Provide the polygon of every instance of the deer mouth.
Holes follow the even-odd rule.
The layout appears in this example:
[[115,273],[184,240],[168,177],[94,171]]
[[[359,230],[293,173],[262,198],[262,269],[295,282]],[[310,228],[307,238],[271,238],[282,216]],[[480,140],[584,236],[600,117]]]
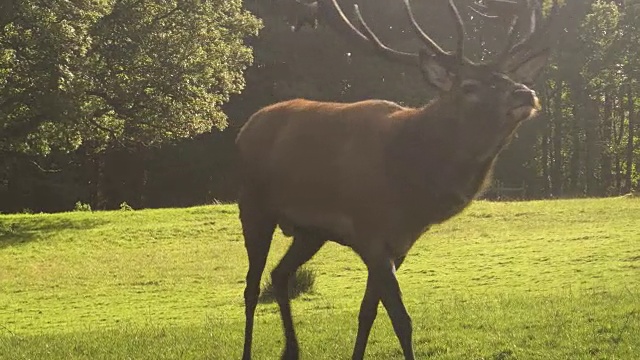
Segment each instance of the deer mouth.
[[522,121],[534,115],[537,111],[541,109],[540,103],[538,98],[533,91],[526,89],[528,90],[519,90],[515,91],[513,95],[515,103],[510,109],[508,113],[513,118],[517,121]]
[[530,104],[520,105],[514,107],[508,112],[509,116],[517,122],[520,122],[528,119],[534,116],[538,112],[538,107],[534,105]]

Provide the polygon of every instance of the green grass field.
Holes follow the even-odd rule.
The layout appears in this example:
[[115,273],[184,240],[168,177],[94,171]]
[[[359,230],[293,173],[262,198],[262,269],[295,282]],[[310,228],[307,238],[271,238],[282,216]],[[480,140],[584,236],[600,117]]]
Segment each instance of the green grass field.
[[[247,263],[235,204],[176,209],[0,216],[0,359],[240,359],[243,338],[243,288]],[[419,359],[640,359],[640,198],[591,199],[505,203],[477,202],[457,218],[435,227],[416,244],[398,274],[406,304],[413,318],[415,350]],[[357,313],[367,274],[359,259],[349,249],[330,243],[307,265],[317,273],[315,290],[292,301],[303,359],[350,359],[357,326]],[[284,343],[276,304],[259,304],[254,344],[255,359],[277,359]],[[367,359],[401,359],[401,350],[382,306],[367,348]],[[264,280],[290,242],[277,231]]]

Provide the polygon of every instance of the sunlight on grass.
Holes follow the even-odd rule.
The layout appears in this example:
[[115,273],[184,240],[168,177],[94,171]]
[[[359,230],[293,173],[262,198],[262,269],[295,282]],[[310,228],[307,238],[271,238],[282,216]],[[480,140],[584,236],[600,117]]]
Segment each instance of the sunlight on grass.
[[[176,209],[0,216],[0,359],[94,359],[101,358],[170,359],[239,359],[243,332],[243,288],[247,262],[235,204]],[[413,318],[416,354],[419,358],[450,359],[545,359],[640,358],[640,198],[618,198],[614,199],[539,201],[506,203],[478,202],[454,220],[433,228],[415,246],[398,274],[407,306]],[[292,302],[304,359],[349,358],[355,337],[358,310],[366,279],[365,267],[355,255],[340,245],[328,244],[307,265],[316,274],[312,293],[302,294]],[[278,358],[283,342],[277,305],[269,303],[258,305],[254,345],[255,359]],[[381,307],[367,350],[367,359],[401,358],[401,352],[385,311]],[[291,242],[277,232],[263,280],[266,285],[268,275]]]

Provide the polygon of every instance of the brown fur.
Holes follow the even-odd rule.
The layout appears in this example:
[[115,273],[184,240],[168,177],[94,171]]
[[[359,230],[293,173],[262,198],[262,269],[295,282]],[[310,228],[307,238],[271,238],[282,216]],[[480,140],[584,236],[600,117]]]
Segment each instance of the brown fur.
[[[265,107],[253,115],[241,130],[236,141],[244,172],[243,192],[239,202],[245,240],[250,261],[245,297],[248,301],[244,358],[249,360],[256,293],[274,227],[277,223],[285,234],[294,237],[292,247],[272,274],[274,286],[281,283],[279,303],[289,341],[283,358],[297,359],[297,348],[286,291],[285,279],[316,252],[326,240],[332,240],[352,248],[368,265],[371,273],[380,259],[394,259],[398,267],[414,243],[431,225],[443,222],[464,210],[486,184],[499,153],[510,140],[514,131],[527,116],[506,111],[506,100],[494,100],[490,106],[480,102],[466,110],[458,106],[460,94],[454,92],[446,94],[422,108],[408,108],[385,100],[369,100],[352,103],[337,103],[295,99]],[[361,319],[354,358],[360,358],[364,351],[369,327],[373,320],[371,310],[361,310]],[[370,308],[371,301],[365,296],[362,309]],[[411,347],[405,343],[403,349]]]
[[[487,159],[479,159],[464,151],[464,139],[457,136],[458,127],[453,114],[442,113],[441,105],[434,103],[418,109],[404,107],[386,100],[369,100],[352,103],[333,103],[296,99],[268,106],[252,116],[238,135],[237,144],[250,183],[264,189],[265,207],[272,211],[286,234],[293,235],[292,226],[322,229],[334,235],[335,240],[352,247],[362,257],[390,249],[398,256],[405,255],[413,243],[429,226],[446,220],[462,211],[484,187],[499,151],[497,147]],[[489,145],[498,144],[490,133]]]

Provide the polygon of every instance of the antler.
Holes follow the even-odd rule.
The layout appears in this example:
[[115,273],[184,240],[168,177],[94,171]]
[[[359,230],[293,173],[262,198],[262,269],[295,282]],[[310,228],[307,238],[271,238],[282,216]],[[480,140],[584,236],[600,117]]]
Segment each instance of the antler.
[[351,39],[351,42],[368,51],[373,50],[380,55],[390,60],[402,63],[414,65],[418,64],[418,54],[399,51],[386,46],[373,32],[363,18],[359,10],[358,5],[354,5],[355,14],[360,26],[365,31],[366,35],[361,32],[354,26],[341,9],[336,0],[322,0],[317,2],[319,3],[319,11],[324,13],[325,17],[333,26],[333,27],[344,35]]
[[[478,14],[486,18],[495,19],[507,19],[510,23],[512,18],[516,16],[516,12],[515,11],[517,3],[516,1],[506,0],[486,0],[486,5],[478,3],[474,3],[473,5],[469,5],[469,8]],[[479,7],[483,9],[483,11],[478,10],[476,7]]]
[[469,61],[464,57],[464,43],[465,31],[463,22],[455,5],[452,0],[448,0],[448,7],[456,21],[456,27],[458,35],[457,50],[455,54],[444,50],[432,39],[424,32],[417,22],[413,13],[409,0],[403,0],[407,14],[413,29],[416,34],[430,50],[432,54],[439,56],[455,56],[460,64],[465,61]]
[[456,20],[456,26],[458,34],[458,39],[456,56],[459,63],[461,63],[465,60],[464,53],[464,45],[465,31],[464,24],[460,15],[455,5],[452,0],[449,0],[448,4],[450,10],[454,16]]
[[[540,0],[524,0],[520,2],[509,0],[485,0],[486,5],[474,4],[475,6],[483,8],[483,13],[471,5],[470,7],[473,11],[484,17],[492,19],[499,19],[503,21],[507,24],[507,43],[494,62],[499,67],[509,69],[529,58],[532,52],[535,54],[548,50],[546,48],[536,52],[534,45],[540,41],[551,27],[551,24],[557,15],[558,9],[558,5],[557,0],[553,0],[553,7],[552,12],[542,27],[537,26],[538,19],[542,17],[542,12]],[[521,41],[516,43],[518,36],[518,30],[523,29],[526,17],[530,20],[527,31],[523,36]],[[531,6],[534,1],[535,5]]]
[[413,29],[416,34],[429,49],[433,55],[449,56],[452,54],[442,49],[433,39],[432,39],[427,35],[419,25],[416,20],[413,13],[409,0],[403,0],[404,5],[411,24]]
[[531,25],[527,34],[520,42],[510,47],[505,53],[500,60],[499,65],[504,68],[511,69],[535,55],[548,50],[548,45],[539,48],[539,42],[544,39],[546,35],[558,17],[559,9],[558,0],[553,0],[553,4],[550,13],[542,26],[537,27],[537,18],[541,17],[542,12],[541,5],[538,1],[536,6],[531,12]]
[[[483,13],[472,7],[471,9],[483,16],[490,18],[506,19],[509,25],[506,46],[499,55],[495,63],[499,67],[509,69],[527,59],[533,50],[533,44],[539,41],[550,27],[552,20],[556,17],[558,6],[557,0],[553,0],[552,14],[539,32],[536,24],[541,12],[541,6],[538,0],[526,0],[526,7],[518,9],[519,3],[512,0],[486,0],[488,5],[477,5],[496,13],[495,15]],[[318,6],[319,12],[323,12],[326,20],[338,31],[350,39],[352,43],[368,51],[373,50],[380,55],[390,60],[407,64],[417,64],[419,55],[415,53],[404,52],[393,49],[384,44],[371,29],[361,15],[358,5],[354,5],[354,9],[356,20],[362,31],[352,24],[335,0],[318,0]],[[465,27],[457,8],[452,0],[448,0],[448,9],[456,21],[456,27],[458,38],[455,52],[446,51],[427,35],[417,22],[413,13],[409,0],[403,0],[404,5],[412,27],[415,33],[427,47],[430,54],[455,60],[459,64],[472,62],[464,56]],[[518,16],[530,11],[529,15],[531,22],[527,33],[521,41],[515,44],[517,37],[516,30],[522,26],[522,21],[526,16]],[[530,7],[530,1],[536,1],[537,7]]]
[[[360,32],[349,20],[342,11],[336,0],[325,0],[319,2],[321,10],[325,12],[326,18],[341,32],[345,34],[361,47],[363,46],[370,50],[372,45],[375,51],[386,58],[404,63],[408,63],[417,64],[418,54],[398,51],[391,48],[382,43],[380,40],[370,28],[360,13],[358,5],[354,5],[354,9],[357,21],[365,33]],[[470,61],[464,57],[464,45],[465,31],[463,22],[453,0],[448,1],[449,9],[456,21],[458,36],[457,51],[454,53],[445,51],[432,39],[426,34],[418,24],[416,20],[410,5],[409,0],[403,0],[405,7],[413,28],[416,34],[428,48],[431,54],[443,57],[454,57],[460,63]]]
[[530,6],[530,0],[525,0],[525,5],[522,9],[518,9],[518,3],[509,1],[499,0],[492,0],[497,3],[501,3],[503,7],[508,3],[510,3],[512,7],[511,13],[507,14],[509,23],[510,22],[508,30],[506,46],[498,56],[496,62],[496,63],[500,65],[504,64],[517,49],[514,45],[517,38],[517,32],[522,26],[522,21],[526,14],[524,13],[531,9],[530,16],[530,24],[527,36],[528,37],[535,31],[537,18],[536,9]]

